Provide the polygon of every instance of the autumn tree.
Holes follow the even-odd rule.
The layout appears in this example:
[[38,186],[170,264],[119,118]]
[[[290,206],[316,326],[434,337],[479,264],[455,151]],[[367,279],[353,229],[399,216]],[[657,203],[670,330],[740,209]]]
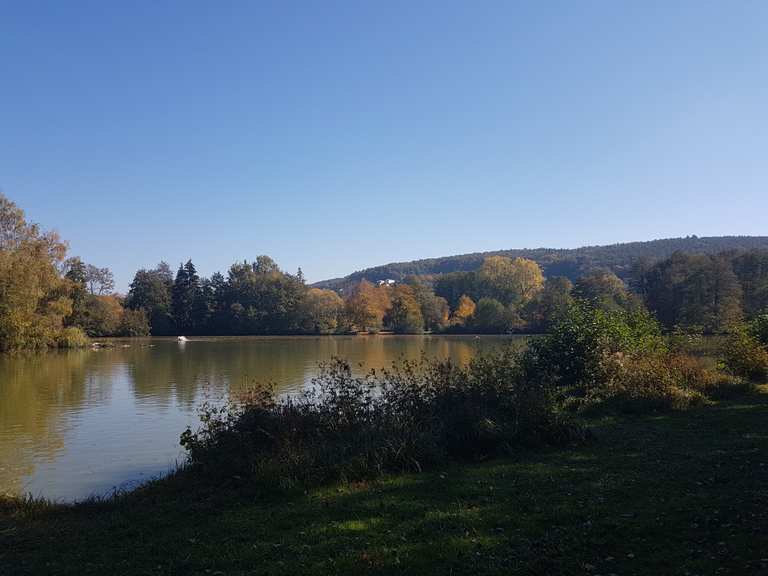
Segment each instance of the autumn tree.
[[458,304],[453,313],[450,320],[452,325],[464,326],[469,322],[474,315],[476,310],[476,306],[473,300],[468,295],[463,295],[458,299]]
[[304,308],[302,326],[305,332],[323,334],[336,332],[340,325],[340,320],[344,310],[344,301],[337,293],[331,290],[326,290],[315,288],[308,289],[304,299]]
[[86,313],[80,326],[88,335],[93,337],[110,336],[118,335],[124,312],[123,307],[118,297],[111,295],[89,295]]
[[85,338],[81,335],[71,338],[75,333],[64,334],[64,320],[72,311],[72,300],[68,297],[69,284],[60,274],[59,268],[66,254],[66,246],[54,232],[41,232],[37,225],[27,223],[22,210],[0,193],[0,349],[41,348]]
[[589,302],[602,309],[608,311],[629,310],[634,309],[641,305],[640,299],[634,294],[630,292],[623,280],[610,271],[595,271],[587,275],[580,277],[574,285],[572,293],[575,298]]
[[354,326],[361,331],[378,332],[382,327],[384,315],[390,306],[389,296],[384,286],[377,287],[366,280],[363,280],[350,290],[349,294],[345,301],[346,312]]
[[398,285],[392,288],[391,297],[391,305],[388,311],[387,316],[392,328],[395,333],[415,334],[423,332],[424,326],[424,320],[421,312],[421,308],[412,287],[408,285]]
[[490,256],[485,259],[477,275],[484,296],[495,299],[505,305],[512,304],[519,306],[524,305],[537,295],[544,286],[544,277],[540,268],[537,263],[531,260],[519,257],[512,259],[501,256]]

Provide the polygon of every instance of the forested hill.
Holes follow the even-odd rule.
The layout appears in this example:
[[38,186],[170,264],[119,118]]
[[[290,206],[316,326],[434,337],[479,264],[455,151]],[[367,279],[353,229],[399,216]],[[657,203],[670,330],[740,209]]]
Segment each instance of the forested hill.
[[543,269],[546,276],[564,276],[573,280],[595,268],[609,269],[622,278],[627,278],[634,263],[641,258],[656,260],[667,258],[676,251],[712,254],[721,252],[768,248],[768,236],[734,236],[704,237],[691,236],[685,237],[599,246],[589,246],[573,249],[556,249],[546,248],[505,250],[450,256],[387,264],[362,270],[345,277],[316,282],[315,287],[337,289],[359,281],[364,278],[372,282],[389,279],[400,281],[408,275],[436,275],[459,271],[472,271],[478,269],[485,257],[495,255],[529,258],[537,262]]

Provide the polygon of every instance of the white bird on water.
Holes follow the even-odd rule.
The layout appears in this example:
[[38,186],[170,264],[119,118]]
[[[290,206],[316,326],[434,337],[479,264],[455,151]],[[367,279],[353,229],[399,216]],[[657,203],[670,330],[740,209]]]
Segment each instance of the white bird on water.
[[183,336],[178,336],[177,339],[178,342],[187,342],[187,338],[186,337],[182,335]]

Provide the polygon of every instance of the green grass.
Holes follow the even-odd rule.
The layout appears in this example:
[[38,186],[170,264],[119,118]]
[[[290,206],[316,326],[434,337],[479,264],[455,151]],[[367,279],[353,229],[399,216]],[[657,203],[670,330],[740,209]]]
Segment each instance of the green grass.
[[235,480],[217,488],[198,484],[184,473],[112,500],[64,507],[31,501],[0,502],[0,575],[47,574],[220,574],[600,574],[768,574],[768,386],[755,394],[684,412],[626,418],[607,418],[591,423],[595,440],[579,448],[521,455],[516,458],[448,468],[425,474],[395,476],[376,483],[332,486],[303,493],[260,494]]

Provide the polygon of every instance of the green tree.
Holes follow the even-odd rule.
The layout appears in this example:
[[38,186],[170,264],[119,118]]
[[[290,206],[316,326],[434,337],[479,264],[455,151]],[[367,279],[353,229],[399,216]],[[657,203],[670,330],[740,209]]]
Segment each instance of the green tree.
[[546,280],[544,287],[534,302],[529,314],[530,319],[533,327],[542,330],[548,330],[558,318],[564,314],[573,301],[572,293],[573,285],[566,277],[553,277]]
[[64,277],[69,283],[69,296],[72,301],[72,311],[65,320],[65,326],[84,326],[88,312],[88,293],[86,285],[87,279],[87,265],[78,257],[71,257],[66,260],[63,267]]
[[445,298],[436,295],[432,288],[423,282],[421,278],[413,276],[406,279],[406,283],[410,286],[419,305],[424,322],[424,328],[431,331],[436,332],[444,330],[448,325],[449,321],[450,309]]
[[742,318],[741,299],[741,287],[728,259],[723,256],[675,253],[670,259],[659,262],[646,270],[640,283],[643,288],[643,296],[648,307],[668,329],[678,326],[688,329],[700,329],[706,332],[725,332],[739,324]]
[[748,252],[738,253],[732,257],[731,262],[734,272],[737,276],[742,289],[742,298],[744,313],[748,318],[752,318],[768,309],[768,250],[753,250]]
[[472,326],[476,330],[487,333],[503,333],[508,331],[510,327],[510,318],[508,309],[502,303],[495,299],[484,297],[479,300],[475,311]]
[[460,299],[464,296],[472,297],[472,295],[477,295],[479,291],[477,276],[476,272],[451,272],[453,273],[443,274],[437,277],[434,282],[434,290],[436,295],[445,299],[452,310],[458,309]]
[[168,335],[174,333],[174,328],[171,313],[171,289],[173,285],[173,278],[169,267],[165,262],[161,262],[157,267],[151,270],[142,269],[136,272],[126,299],[126,307],[135,310],[143,310],[148,318],[152,335]]
[[150,325],[146,313],[143,309],[135,310],[127,308],[123,311],[123,316],[119,325],[117,333],[119,336],[136,337],[148,336],[150,333]]
[[266,256],[259,256],[255,262],[251,263],[246,262],[233,264],[230,268],[226,285],[221,292],[223,297],[216,297],[216,308],[226,311],[226,323],[231,333],[244,334],[294,333],[300,331],[303,308],[303,301],[307,288],[297,277],[281,271],[273,260]]
[[177,331],[182,334],[187,333],[196,333],[198,326],[196,315],[197,309],[201,295],[200,279],[191,260],[188,260],[186,264],[180,265],[171,291],[172,309],[172,314]]
[[424,320],[421,312],[421,308],[417,300],[412,287],[407,285],[398,285],[393,288],[391,296],[391,306],[387,315],[394,332],[408,334],[417,334],[423,332],[424,324]]

